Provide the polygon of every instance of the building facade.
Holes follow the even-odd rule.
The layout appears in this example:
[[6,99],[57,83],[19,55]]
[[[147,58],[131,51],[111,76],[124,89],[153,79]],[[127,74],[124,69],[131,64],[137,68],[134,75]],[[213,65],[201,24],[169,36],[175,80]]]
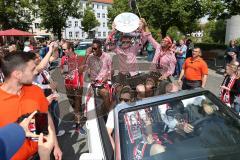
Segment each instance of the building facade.
[[[92,30],[95,31],[95,37],[98,38],[103,39],[107,37],[109,30],[108,25],[107,27],[108,21],[108,16],[107,18],[108,11],[108,7],[112,5],[112,0],[93,0],[92,3],[92,8],[97,20],[99,21],[100,25]],[[69,39],[76,40],[83,39],[87,38],[88,35],[82,30],[81,19],[77,19],[72,17],[69,17],[66,23],[68,27],[65,28],[63,34],[63,38],[65,39]],[[82,7],[83,11],[86,7],[88,1],[81,0]]]
[[236,39],[240,38],[240,15],[235,15],[237,16],[232,16],[231,18],[227,20],[226,33],[225,40],[225,44],[229,44],[230,40]]

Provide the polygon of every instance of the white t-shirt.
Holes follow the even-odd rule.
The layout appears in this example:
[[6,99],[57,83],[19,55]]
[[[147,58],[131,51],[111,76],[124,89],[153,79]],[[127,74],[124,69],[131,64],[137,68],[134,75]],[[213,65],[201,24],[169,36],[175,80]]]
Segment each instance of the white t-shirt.
[[174,131],[176,126],[178,122],[174,117],[168,116],[167,117],[166,112],[168,108],[167,104],[162,104],[164,105],[160,105],[158,106],[159,112],[163,121],[169,128],[168,132]]

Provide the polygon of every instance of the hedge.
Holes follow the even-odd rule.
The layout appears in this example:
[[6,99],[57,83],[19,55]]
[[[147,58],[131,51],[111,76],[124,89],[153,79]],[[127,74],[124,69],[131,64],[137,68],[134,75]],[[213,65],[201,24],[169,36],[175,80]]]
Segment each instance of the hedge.
[[202,48],[200,49],[204,51],[209,50],[216,50],[214,49],[226,50],[227,49],[227,45],[223,44],[219,44],[207,43],[195,43],[194,46],[197,47]]

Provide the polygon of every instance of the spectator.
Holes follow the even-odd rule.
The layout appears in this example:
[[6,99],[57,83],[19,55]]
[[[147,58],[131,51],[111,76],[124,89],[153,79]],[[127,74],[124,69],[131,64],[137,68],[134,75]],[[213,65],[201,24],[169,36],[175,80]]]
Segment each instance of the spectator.
[[46,43],[47,42],[43,42],[42,44],[42,48],[40,50],[40,54],[41,58],[44,58],[47,53],[48,53],[49,49],[49,48]]
[[147,59],[150,63],[153,59],[155,54],[155,50],[152,44],[148,42],[146,48],[148,56],[147,54]]
[[39,136],[34,134],[28,129],[29,124],[33,117],[37,112],[35,110],[29,117],[24,119],[20,124],[12,123],[0,128],[0,160],[6,159],[10,159],[17,151],[22,145],[24,143],[25,137],[37,137]]
[[10,51],[8,52],[12,52],[17,51],[16,43],[13,41],[12,41],[9,46],[8,50]]
[[[43,90],[46,97],[49,101],[50,105],[49,108],[49,112],[51,115],[54,123],[55,129],[57,136],[61,136],[64,135],[65,131],[63,130],[59,130],[59,119],[60,115],[59,104],[57,99],[58,95],[56,90],[57,88],[57,84],[52,80],[50,75],[48,71],[46,70],[44,70],[38,74],[37,75],[34,80],[33,84],[37,85],[38,86]],[[36,64],[37,66],[41,62],[40,57],[40,55],[36,53],[35,65]]]
[[[240,94],[237,94],[235,97],[234,101],[233,106],[237,113],[240,115]],[[238,64],[236,75],[237,76],[236,81],[235,83],[239,85],[235,87],[239,88],[238,89],[239,91],[240,85],[240,67]]]
[[240,51],[236,44],[236,40],[231,40],[229,44],[229,46],[226,51],[225,55],[225,59],[226,63],[230,63],[232,60],[235,52],[237,58],[239,58],[239,53]]
[[191,39],[189,39],[186,41],[187,51],[186,58],[192,57],[192,52],[194,48],[194,45]]
[[183,66],[186,57],[187,47],[184,43],[184,41],[182,40],[179,41],[179,47],[178,45],[175,51],[177,62],[176,67],[175,71],[176,69],[176,75],[178,78],[180,74],[182,69],[182,64]]
[[[208,72],[208,67],[205,61],[200,57],[201,55],[201,49],[199,48],[194,48],[193,52],[192,57],[188,58],[183,65],[183,67],[180,75],[178,81],[179,85],[182,85],[182,88],[183,90],[188,89],[193,89],[199,87],[200,87],[204,88],[206,84]],[[184,80],[183,77],[183,75],[184,76]],[[183,82],[182,81],[183,78]]]
[[234,98],[240,94],[240,90],[239,89],[240,85],[240,81],[238,80],[237,79],[237,74],[236,76],[237,70],[237,66],[233,64],[227,64],[226,69],[226,75],[220,87],[220,98],[224,103],[230,107],[233,106]]
[[239,65],[239,63],[237,55],[238,54],[235,49],[232,53],[231,51],[231,57],[232,59],[230,63],[232,64],[236,64]]
[[[83,115],[82,101],[83,83],[83,77],[82,73],[79,72],[79,70],[82,66],[84,62],[84,58],[79,56],[74,52],[74,48],[73,44],[69,42],[65,42],[62,46],[62,50],[64,51],[64,55],[61,60],[61,72],[66,74],[65,79],[65,83],[67,95],[69,99],[74,110],[75,120],[75,129],[81,134],[85,135],[87,133],[86,132],[83,128],[84,123],[81,120],[81,119]],[[71,85],[66,83],[66,78],[68,77],[74,77],[73,79],[77,80]]]
[[[1,65],[2,71],[5,77],[4,83],[0,85],[0,106],[9,106],[7,107],[1,107],[0,111],[0,115],[6,115],[4,116],[0,116],[0,127],[1,127],[14,122],[20,117],[25,114],[30,113],[38,109],[41,112],[48,112],[48,105],[49,103],[45,97],[42,91],[38,86],[32,85],[33,78],[36,73],[34,60],[32,58],[31,54],[26,54],[22,52],[16,52],[18,53],[10,54],[6,55],[1,61]],[[37,151],[38,147],[37,148],[37,143],[29,139],[25,139],[24,143],[17,153],[13,156],[12,160],[27,159],[34,155]],[[54,135],[54,155],[56,159],[61,159],[62,155],[56,136]],[[55,134],[54,127],[50,114],[48,114],[49,124],[54,134]]]

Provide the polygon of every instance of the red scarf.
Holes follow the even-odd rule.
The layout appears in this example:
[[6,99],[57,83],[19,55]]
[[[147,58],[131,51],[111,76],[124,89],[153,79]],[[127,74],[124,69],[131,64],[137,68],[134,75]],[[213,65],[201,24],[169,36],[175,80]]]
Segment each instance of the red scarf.
[[[232,76],[230,76],[230,80],[228,84],[227,83],[226,85],[227,81],[228,78],[226,77],[223,82],[222,86],[225,86],[229,88],[230,90],[229,90],[221,89],[220,92],[220,98],[224,103],[229,104],[230,104],[230,91],[233,86],[236,80],[236,75]],[[223,91],[225,90],[225,92]]]

